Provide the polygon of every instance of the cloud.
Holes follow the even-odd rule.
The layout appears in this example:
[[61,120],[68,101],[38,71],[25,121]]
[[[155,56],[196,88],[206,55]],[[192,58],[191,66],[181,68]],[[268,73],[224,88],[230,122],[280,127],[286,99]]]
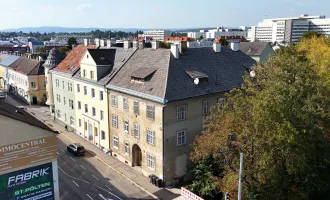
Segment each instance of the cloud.
[[82,4],[80,5],[75,9],[79,11],[84,11],[91,8],[92,6],[92,4]]

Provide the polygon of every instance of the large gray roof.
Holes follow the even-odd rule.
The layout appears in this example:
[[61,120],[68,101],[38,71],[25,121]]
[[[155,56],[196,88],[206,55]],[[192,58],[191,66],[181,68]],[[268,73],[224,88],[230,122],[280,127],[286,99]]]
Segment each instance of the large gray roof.
[[5,59],[1,62],[0,61],[0,65],[6,67],[10,67],[11,64],[20,58],[20,56],[12,55],[11,55]]
[[44,73],[44,68],[41,64],[45,63],[40,61],[21,57],[20,58],[11,64],[11,69],[15,71],[19,72],[26,75],[43,75]]
[[239,46],[239,50],[246,54],[250,56],[260,56],[269,43],[267,42],[241,42]]
[[[159,49],[155,50],[150,48],[138,50],[134,54],[112,79],[107,87],[111,88],[113,86],[125,89],[129,91],[134,91],[145,94],[172,101],[194,97],[228,91],[234,88],[239,88],[243,82],[243,76],[247,68],[255,64],[254,60],[240,51],[234,52],[228,47],[222,47],[221,53],[215,53],[212,48],[205,48],[187,49],[187,55],[180,55],[179,59],[174,58],[169,49]],[[140,69],[144,71],[146,68],[157,69],[150,79],[144,82],[132,81],[131,76],[134,76],[134,72]],[[197,75],[201,77],[208,77],[208,82],[200,83],[196,86],[193,81],[192,76]]]
[[[81,76],[81,68],[73,77],[76,79],[91,83],[97,84],[100,85],[105,85],[108,83],[112,76],[114,76],[118,70],[122,67],[135,51],[135,49],[129,48],[131,49],[116,48],[112,48],[105,51],[103,52],[108,52],[110,55],[111,56],[114,56],[114,61],[112,58],[113,65],[110,65],[108,70],[104,73],[103,77],[98,81],[94,81],[89,79],[83,78]],[[91,48],[87,50],[90,52]],[[105,55],[103,55],[108,57],[110,57],[106,55]]]

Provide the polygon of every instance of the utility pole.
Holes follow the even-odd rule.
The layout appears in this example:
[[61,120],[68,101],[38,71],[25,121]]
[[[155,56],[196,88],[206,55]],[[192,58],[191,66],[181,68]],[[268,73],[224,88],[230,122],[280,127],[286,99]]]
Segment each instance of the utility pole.
[[242,176],[243,166],[243,153],[240,153],[240,165],[239,174],[239,178],[238,193],[238,200],[241,200],[242,186],[242,180],[243,174]]

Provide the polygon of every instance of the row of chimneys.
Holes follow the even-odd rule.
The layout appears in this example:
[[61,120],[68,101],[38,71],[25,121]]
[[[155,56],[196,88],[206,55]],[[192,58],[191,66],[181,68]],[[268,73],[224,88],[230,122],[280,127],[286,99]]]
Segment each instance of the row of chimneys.
[[[182,45],[181,48],[179,44],[172,44],[171,47],[171,52],[173,56],[177,59],[179,59],[179,54],[181,53],[182,55]],[[213,49],[215,53],[220,53],[221,51],[221,43],[220,43],[217,41],[213,43]],[[230,48],[235,52],[239,51],[239,42],[231,42],[230,44]]]

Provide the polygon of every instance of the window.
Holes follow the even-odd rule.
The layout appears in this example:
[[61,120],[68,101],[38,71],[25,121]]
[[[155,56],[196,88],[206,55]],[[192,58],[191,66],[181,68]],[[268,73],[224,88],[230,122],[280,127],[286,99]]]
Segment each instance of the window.
[[117,149],[118,149],[119,145],[119,138],[116,136],[114,136],[113,139],[113,147]]
[[117,96],[115,95],[111,95],[111,105],[114,107],[118,107],[117,98]]
[[177,146],[179,146],[185,144],[186,144],[186,130],[181,130],[183,131],[178,131],[177,134]]
[[59,94],[59,103],[61,103],[61,96]]
[[31,88],[36,88],[36,82],[31,82]]
[[129,121],[128,120],[124,120],[124,130],[127,134],[129,131]]
[[155,132],[149,129],[147,129],[147,142],[150,144],[155,145]]
[[64,81],[62,81],[62,85],[63,89],[65,89],[65,85]]
[[74,109],[73,100],[70,100],[69,98],[69,107],[72,109]]
[[44,80],[44,86],[45,88],[47,84],[47,80]]
[[78,120],[79,124],[79,127],[81,127],[81,119]]
[[77,84],[77,92],[80,93],[80,84]]
[[72,83],[68,83],[68,91],[72,92],[73,90]]
[[105,140],[105,132],[103,131],[101,131],[101,139],[104,140]]
[[59,102],[59,95],[57,93],[56,98],[57,102]]
[[92,71],[90,71],[90,79],[94,79],[94,72]]
[[100,101],[103,101],[103,91],[99,91]]
[[104,120],[104,111],[100,110],[100,120]]
[[117,128],[118,128],[118,116],[114,115],[112,115],[112,127]]
[[88,113],[88,106],[89,105],[85,104],[85,113]]
[[146,117],[153,120],[155,119],[155,107],[151,105],[147,105],[147,110],[146,114],[147,116]]
[[91,97],[94,98],[95,98],[95,89],[91,88]]
[[70,125],[74,125],[74,119],[71,115],[70,120]]
[[123,97],[123,109],[126,111],[130,110],[129,109],[128,102],[128,98],[127,97]]
[[83,77],[86,77],[86,70],[84,68],[83,73]]
[[67,121],[67,116],[65,112],[64,114],[64,119],[66,123]]
[[67,98],[63,97],[63,104],[66,105],[66,99]]
[[78,101],[78,109],[81,110],[81,103],[82,102]]
[[203,104],[203,115],[208,115],[209,113],[209,101],[204,101]]
[[84,86],[84,95],[87,95],[87,86]]
[[155,170],[155,157],[149,154],[147,154],[147,163],[148,167],[152,170]]
[[181,106],[177,107],[177,121],[181,121],[186,120],[187,108],[186,104],[185,106]]
[[92,115],[95,116],[96,116],[96,111],[95,107],[92,107]]
[[129,155],[129,151],[130,147],[129,149],[129,143],[125,141],[125,154],[128,155]]
[[139,115],[139,102],[135,101],[134,102],[134,106],[133,104],[134,110],[134,114]]
[[61,111],[59,110],[57,110],[57,118],[61,119]]
[[139,138],[140,133],[140,129],[139,124],[134,124],[134,137]]
[[55,81],[57,89],[59,86],[59,80],[57,79]]

